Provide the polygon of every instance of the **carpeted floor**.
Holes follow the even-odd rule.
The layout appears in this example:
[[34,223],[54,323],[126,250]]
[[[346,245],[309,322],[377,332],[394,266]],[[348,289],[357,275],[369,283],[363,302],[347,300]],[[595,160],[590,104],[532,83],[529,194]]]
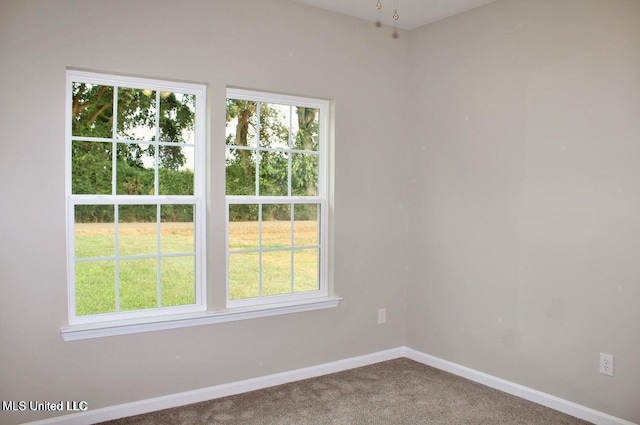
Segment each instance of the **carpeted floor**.
[[462,424],[540,424],[583,425],[589,423],[581,420],[405,358],[402,358],[329,375],[242,394],[102,423],[105,425],[149,425],[153,424],[208,425],[240,424],[245,425],[312,425],[423,424],[451,425]]

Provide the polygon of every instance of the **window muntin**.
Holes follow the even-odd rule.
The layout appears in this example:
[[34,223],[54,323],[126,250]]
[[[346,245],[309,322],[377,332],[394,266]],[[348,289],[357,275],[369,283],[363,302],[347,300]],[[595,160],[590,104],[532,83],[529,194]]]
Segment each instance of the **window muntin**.
[[76,71],[67,71],[67,164],[69,303],[69,324],[75,324],[205,310],[204,263],[202,234],[204,229],[204,135],[205,87],[200,85],[114,76]]
[[[269,203],[247,204],[237,204],[238,200],[229,200],[228,241],[229,258],[228,273],[228,293],[230,301],[278,295],[319,292],[322,288],[320,284],[320,229],[321,203],[309,203],[299,200],[293,200],[289,203],[273,204]],[[249,216],[238,213],[241,209],[249,211]]]
[[269,94],[228,88],[227,96],[226,161],[227,225],[227,304],[231,307],[327,296],[327,158],[328,102],[321,100]]

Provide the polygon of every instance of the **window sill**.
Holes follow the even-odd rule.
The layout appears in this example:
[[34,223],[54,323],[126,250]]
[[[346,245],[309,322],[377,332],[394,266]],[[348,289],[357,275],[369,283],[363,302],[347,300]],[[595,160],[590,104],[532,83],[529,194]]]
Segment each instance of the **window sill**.
[[141,319],[116,321],[82,325],[76,325],[59,328],[63,341],[69,341],[111,336],[180,328],[273,316],[308,311],[337,307],[341,297],[324,297],[309,300],[250,307],[236,308],[212,312],[196,313]]

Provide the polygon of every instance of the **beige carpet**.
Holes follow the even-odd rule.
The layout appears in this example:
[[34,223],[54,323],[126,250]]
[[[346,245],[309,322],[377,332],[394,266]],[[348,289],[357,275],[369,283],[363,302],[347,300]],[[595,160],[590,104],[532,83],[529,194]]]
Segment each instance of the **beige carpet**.
[[570,425],[589,424],[584,421],[416,362],[402,358],[329,375],[242,394],[102,423],[110,425],[186,424],[218,425],[231,424],[254,425],[276,424],[291,425],[321,424],[342,425],[391,424],[440,424],[444,425],[469,424],[563,424]]

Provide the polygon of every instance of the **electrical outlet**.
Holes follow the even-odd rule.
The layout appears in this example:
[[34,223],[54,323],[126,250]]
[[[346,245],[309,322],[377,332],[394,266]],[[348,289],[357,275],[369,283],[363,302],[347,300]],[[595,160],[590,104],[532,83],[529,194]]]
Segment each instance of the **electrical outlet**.
[[605,375],[612,376],[614,375],[614,356],[610,354],[600,353],[600,373]]
[[386,323],[386,308],[382,308],[378,309],[378,324],[381,324]]

